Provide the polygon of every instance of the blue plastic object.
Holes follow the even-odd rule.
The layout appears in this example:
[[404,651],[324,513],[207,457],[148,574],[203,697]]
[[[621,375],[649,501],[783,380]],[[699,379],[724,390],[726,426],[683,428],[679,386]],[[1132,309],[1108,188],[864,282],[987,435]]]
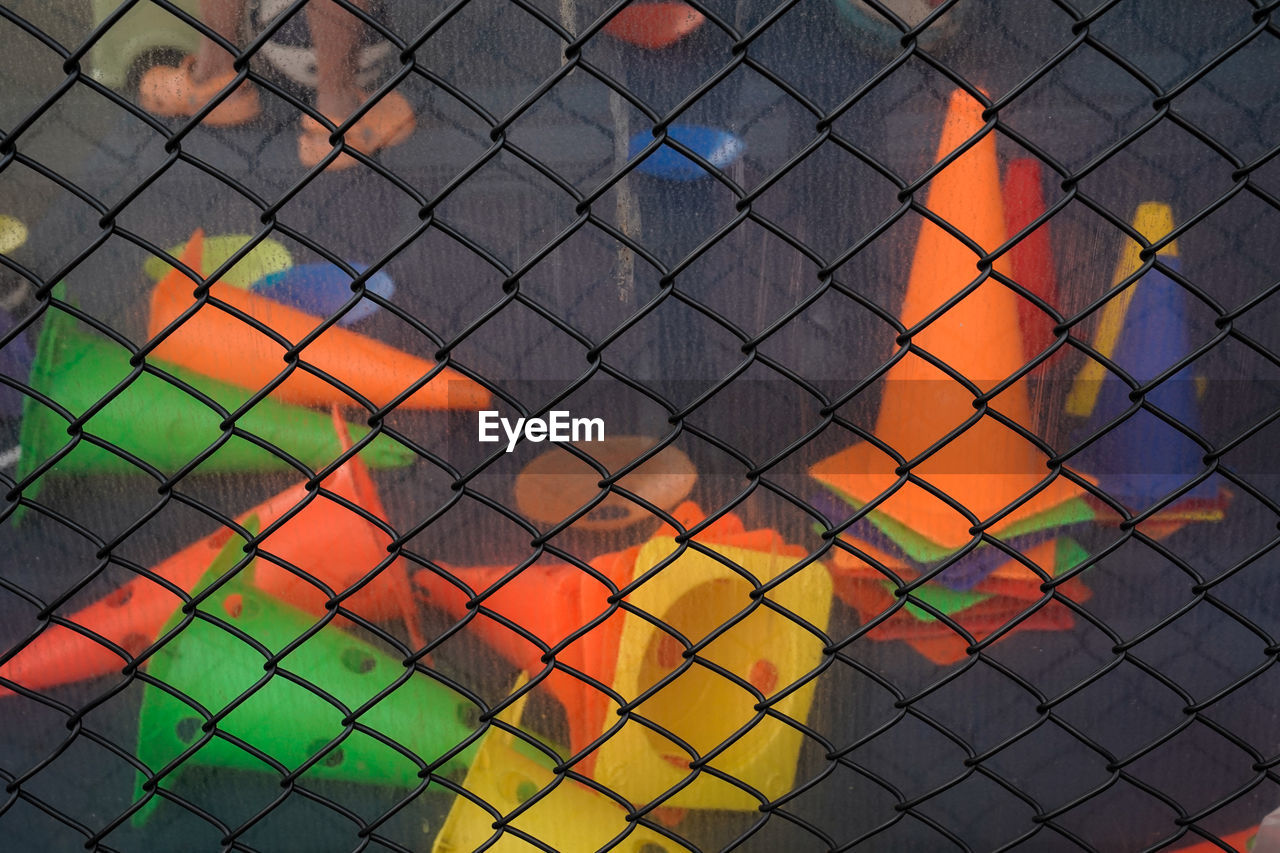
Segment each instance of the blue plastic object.
[[[696,125],[673,125],[668,128],[668,136],[701,157],[717,169],[724,169],[739,160],[745,149],[745,143],[732,133],[714,128]],[[638,171],[666,180],[688,182],[710,177],[709,173],[700,165],[665,143],[646,157],[637,167]],[[650,132],[640,132],[630,138],[629,155],[632,159],[654,140]]]
[[[0,373],[17,380],[26,382],[31,370],[33,350],[24,330],[0,349]],[[21,416],[25,397],[22,393],[7,385],[0,383],[0,418],[17,418]],[[11,314],[0,308],[0,335],[6,334],[15,324]]]
[[[289,269],[269,274],[253,284],[251,289],[269,298],[315,315],[328,316],[334,313],[352,297],[352,277],[335,265],[328,263],[312,263],[293,266]],[[367,290],[381,297],[390,298],[395,292],[395,284],[385,271],[378,271],[366,283]],[[339,325],[349,326],[375,313],[379,306],[367,299],[363,299],[339,320]],[[352,268],[361,273],[368,269],[367,265],[348,261]]]
[[[1105,491],[1134,510],[1142,510],[1185,484],[1204,469],[1203,451],[1194,441],[1143,408],[1112,429],[1080,462],[1080,468],[1094,474]],[[1131,286],[1135,289],[1112,360],[1138,382],[1146,384],[1193,350],[1185,319],[1186,290],[1155,268]],[[1193,374],[1187,367],[1147,393],[1145,400],[1193,431],[1199,431],[1200,417]],[[1132,408],[1129,386],[1110,372],[1102,382],[1090,429],[1090,434]],[[1215,478],[1208,478],[1182,498],[1211,499],[1219,494]],[[1181,267],[1178,258],[1161,254],[1160,261],[1175,272]]]

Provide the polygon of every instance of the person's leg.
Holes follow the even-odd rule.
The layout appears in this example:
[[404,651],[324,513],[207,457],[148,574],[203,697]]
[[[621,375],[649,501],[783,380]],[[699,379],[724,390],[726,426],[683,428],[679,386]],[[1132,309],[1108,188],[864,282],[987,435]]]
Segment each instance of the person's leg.
[[[344,119],[363,103],[366,95],[354,83],[355,55],[360,23],[353,15],[331,0],[309,0],[306,9],[317,68],[317,84],[316,107],[324,115],[336,120]],[[354,5],[366,10],[368,0],[354,0]]]
[[[307,11],[317,69],[316,109],[334,123],[342,123],[368,99],[368,94],[355,83],[356,59],[361,21],[332,0],[308,0]],[[413,113],[407,99],[393,90],[379,99],[345,135],[346,143],[367,153],[399,144],[410,136],[415,126]],[[318,122],[306,116],[299,142],[299,157],[305,166],[314,166],[332,151],[329,131]],[[356,162],[344,154],[330,164],[329,169],[347,168]],[[369,0],[353,0],[353,4],[367,10]]]
[[[236,42],[244,20],[245,10],[245,0],[201,0],[201,22],[228,41]],[[198,83],[225,76],[233,72],[234,57],[210,38],[203,37],[192,66],[192,79]]]

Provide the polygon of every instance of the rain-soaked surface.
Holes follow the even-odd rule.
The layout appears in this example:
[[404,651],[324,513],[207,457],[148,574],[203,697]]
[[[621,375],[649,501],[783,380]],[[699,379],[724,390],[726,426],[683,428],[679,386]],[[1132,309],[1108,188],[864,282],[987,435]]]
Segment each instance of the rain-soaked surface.
[[[630,744],[573,769],[644,807],[669,786],[649,784],[645,750],[692,759],[658,731],[681,735],[703,754],[751,718],[753,703],[801,688],[741,737],[764,762],[723,802],[675,793],[621,849],[1038,851],[1174,849],[1251,828],[1280,803],[1280,24],[1270,6],[1245,0],[955,0],[905,49],[885,18],[857,0],[707,0],[705,22],[659,50],[600,29],[616,6],[602,0],[384,0],[363,28],[370,83],[393,80],[417,119],[410,137],[347,169],[308,169],[299,161],[300,105],[312,94],[279,65],[307,39],[298,4],[258,0],[237,43],[294,11],[247,65],[261,80],[261,115],[240,127],[193,125],[126,107],[150,63],[172,61],[198,41],[195,30],[148,0],[117,20],[112,0],[0,3],[0,849],[265,851],[448,849],[441,835],[471,752],[426,784],[367,767],[346,773],[331,750],[295,780],[302,759],[263,762],[260,754],[315,756],[349,731],[279,685],[238,730],[256,758],[218,736],[169,774],[148,704],[170,696],[155,681],[195,698],[212,670],[249,646],[199,622],[143,666],[121,669],[157,637],[117,649],[104,673],[36,687],[13,671],[24,643],[337,459],[327,404],[285,399],[313,409],[321,450],[304,465],[285,462],[241,437],[173,482],[183,463],[136,463],[190,443],[187,390],[156,378],[101,439],[141,444],[128,460],[86,447],[45,468],[85,411],[56,414],[45,403],[100,395],[132,375],[127,358],[160,330],[149,317],[155,285],[202,229],[208,262],[261,243],[239,286],[306,300],[334,270],[288,280],[307,263],[377,269],[341,327],[425,360],[446,358],[495,394],[505,417],[551,407],[678,449],[697,475],[688,497],[703,515],[733,513],[748,529],[772,528],[766,551],[720,545],[722,563],[669,565],[667,577],[722,579],[690,591],[650,580],[629,592],[630,611],[599,595],[555,641],[609,611],[579,642],[600,650],[609,724],[661,675],[694,663],[628,721]],[[958,384],[937,388],[882,371],[916,324],[991,264],[969,251],[959,284],[909,317],[925,203],[991,253],[967,223],[1000,216],[989,185],[953,183],[949,201],[929,190],[965,165],[995,155],[1006,204],[1015,169],[1028,169],[1049,216],[1038,272],[1017,280],[1045,301],[1015,323],[976,311],[916,342],[996,373],[971,377],[985,392],[1022,365],[985,353],[1020,349],[1038,361],[1023,393],[1036,448],[974,440],[945,484],[964,507],[1018,453],[1034,452],[1037,476],[1100,427],[1082,416],[1078,378],[1090,346],[1138,382],[1169,379],[1155,402],[1065,462],[1089,510],[1036,532],[992,536],[1019,554],[1054,540],[1074,575],[1049,596],[1026,568],[1029,595],[976,637],[1024,619],[1020,629],[974,649],[920,638],[968,624],[961,594],[992,589],[930,576],[928,610],[895,605],[891,576],[848,569],[867,543],[894,555],[908,580],[945,564],[861,515],[810,468],[873,434],[893,446],[907,423],[958,428],[946,405]],[[518,474],[549,447],[477,442],[477,415],[458,388],[451,409],[375,410],[345,396],[345,419],[383,432],[362,454],[385,512],[369,570],[436,578],[461,567],[494,567],[487,583],[531,563],[508,615],[564,612],[598,556],[643,545],[686,493],[689,477],[564,527],[564,516],[594,496],[599,474],[554,475],[552,493],[520,499]],[[306,644],[363,641],[399,664],[427,642],[411,684],[443,686],[492,705],[509,695],[519,669],[547,664],[501,619],[462,618],[416,584],[390,596],[401,608],[338,618]],[[786,608],[724,637],[757,662],[737,669],[682,652],[752,603],[740,565],[760,581],[802,565],[765,594]],[[580,739],[550,678],[533,690],[521,725],[570,757],[606,728]],[[930,184],[958,82],[995,128]],[[455,709],[423,707],[433,693],[393,694],[386,719],[411,732]],[[234,381],[243,371],[233,335],[182,367]],[[1127,504],[1135,527],[1098,497],[1127,474],[1164,476]],[[1111,286],[1137,282],[1119,343],[1105,346]],[[335,563],[360,549],[320,521],[297,535],[333,544]],[[1161,263],[1139,278],[1138,233],[1156,243]],[[935,3],[881,0],[915,25]],[[348,338],[328,363],[353,370],[364,355]],[[990,278],[975,292],[1002,293],[992,304],[1033,304]],[[194,459],[219,436],[221,414],[183,459]],[[702,163],[651,143],[665,130]],[[586,811],[565,807],[551,822],[590,824]],[[587,497],[559,507],[559,491],[586,484]],[[481,727],[481,708],[461,715],[464,734]],[[181,802],[138,787],[147,774]]]

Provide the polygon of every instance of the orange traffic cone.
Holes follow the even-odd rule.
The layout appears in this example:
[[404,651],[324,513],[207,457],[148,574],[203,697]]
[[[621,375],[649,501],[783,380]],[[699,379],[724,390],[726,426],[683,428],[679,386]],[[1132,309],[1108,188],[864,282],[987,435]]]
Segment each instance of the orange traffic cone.
[[[636,722],[619,723],[609,712],[617,703],[584,679],[590,678],[632,702],[685,662],[683,645],[653,622],[610,604],[608,586],[575,567],[532,566],[516,573],[510,568],[453,569],[451,573],[481,595],[476,626],[484,640],[519,667],[540,674],[547,669],[543,650],[531,637],[552,648],[613,609],[609,617],[555,654],[556,667],[543,682],[565,708],[572,750],[579,753],[608,731],[608,740],[574,765],[635,803],[650,802],[691,775],[686,743],[705,755],[746,724],[753,731],[720,753],[711,765],[773,796],[781,796],[791,784],[800,745],[797,729],[774,717],[756,721],[755,699],[742,685],[748,683],[767,697],[805,678],[821,658],[821,644],[799,624],[767,608],[757,608],[697,654],[734,676],[734,680],[697,665],[648,697],[635,711],[680,738],[679,744]],[[689,548],[626,595],[626,602],[697,643],[750,605],[750,585],[727,565]],[[736,517],[702,531],[695,539],[765,583],[790,568],[805,551],[785,545],[775,530],[745,531]],[[824,631],[831,598],[830,575],[816,564],[772,589],[768,598]],[[595,559],[591,565],[620,589],[665,562],[677,550],[669,529],[643,545]],[[754,809],[759,801],[709,774],[701,774],[662,804],[674,808]],[[434,571],[419,571],[414,580],[429,593],[431,603],[460,619],[469,615],[468,594]],[[803,721],[813,700],[811,680],[770,705],[775,712]],[[703,516],[694,504],[684,503],[674,514],[683,525],[695,524]],[[741,547],[744,542],[766,546],[763,550]]]
[[[1016,526],[1022,533],[1057,525],[1057,511],[1084,491],[1064,477],[1049,479],[1044,456],[1035,446],[987,415],[941,446],[911,470],[984,521],[1016,501],[1024,501],[988,530],[998,534]],[[985,393],[1025,365],[1025,349],[1018,330],[1018,296],[990,277],[912,337],[911,344],[947,364]],[[975,414],[973,393],[912,351],[889,369],[875,434],[910,461],[959,428]],[[995,250],[1005,239],[994,136],[989,133],[932,179],[927,207],[985,250]],[[910,329],[947,303],[979,276],[975,253],[932,221],[923,221],[902,310],[902,322]],[[922,487],[907,481],[880,503],[870,518],[889,536],[902,526],[952,551],[971,541],[970,524],[962,514]],[[869,443],[860,443],[816,464],[810,473],[857,506],[869,503],[898,485],[895,460]],[[981,104],[959,91],[951,100],[937,157],[945,158],[983,127]],[[1019,381],[991,401],[992,408],[1020,425],[1032,424],[1027,388]]]
[[[205,303],[153,349],[154,356],[240,387],[258,390],[277,377],[286,367],[283,344],[218,306]],[[300,352],[300,360],[320,370],[381,408],[433,370],[434,364],[347,329],[331,325]],[[211,286],[211,295],[263,325],[293,345],[310,335],[324,320],[272,300],[219,282]],[[452,370],[443,371],[399,405],[412,409],[476,409],[489,404],[489,394],[480,386]],[[148,334],[154,338],[194,304],[191,280],[175,268],[156,285],[152,297]],[[273,392],[275,398],[308,406],[355,405],[356,400],[333,384],[298,367]],[[202,231],[194,232],[181,257],[184,264],[200,273],[203,254]]]
[[[1009,265],[1012,279],[1051,306],[1056,306],[1057,288],[1048,223],[1027,235],[1008,252]],[[1017,234],[1046,211],[1042,183],[1042,168],[1039,160],[1031,157],[1014,160],[1007,169],[1004,187],[1006,230],[1009,237]],[[1036,357],[1052,344],[1054,322],[1051,317],[1028,300],[1018,299],[1018,323],[1022,332],[1027,360]]]
[[[327,593],[280,565],[277,560],[291,564],[339,594],[361,581],[387,558],[390,539],[378,526],[320,493],[309,503],[261,540],[254,582],[260,589],[314,615],[324,614]],[[127,659],[79,630],[51,624],[0,667],[0,676],[30,689],[37,690],[119,672]],[[184,603],[175,593],[148,577],[139,577],[97,602],[68,617],[68,621],[134,655],[153,643],[167,619]],[[426,645],[418,628],[408,576],[400,559],[381,570],[369,584],[342,601],[342,607],[371,621],[403,618],[415,649]],[[183,549],[154,568],[154,574],[183,591],[190,593],[233,534],[226,528]],[[319,486],[380,519],[386,516],[374,484],[359,456],[353,457],[323,480]],[[274,496],[240,517],[241,526],[255,516],[266,530],[301,503],[309,493],[303,483]],[[335,412],[334,423],[344,450],[351,447],[345,425]]]
[[656,50],[665,48],[679,41],[700,27],[705,21],[704,15],[686,4],[678,2],[638,2],[621,9],[602,30],[612,37],[645,49]]

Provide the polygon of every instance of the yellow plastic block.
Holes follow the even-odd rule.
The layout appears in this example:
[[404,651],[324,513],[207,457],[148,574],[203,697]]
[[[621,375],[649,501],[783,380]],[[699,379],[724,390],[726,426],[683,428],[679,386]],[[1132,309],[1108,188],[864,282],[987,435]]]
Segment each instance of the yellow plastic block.
[[[703,756],[730,740],[740,728],[746,731],[707,765],[734,777],[772,800],[792,789],[803,735],[787,723],[754,710],[757,700],[744,686],[693,660],[691,667],[635,708],[633,713],[677,736]],[[628,596],[626,601],[674,628],[695,645],[751,606],[752,585],[742,575],[708,556],[691,548]],[[762,603],[697,654],[760,691],[767,701],[819,666],[824,645],[816,635]],[[671,739],[632,718],[598,749],[593,778],[640,806],[649,803],[689,777],[694,756]],[[630,703],[684,663],[684,644],[648,620],[629,613],[624,619],[614,689]],[[830,574],[822,564],[812,564],[768,593],[768,598],[823,631],[827,627],[833,588]],[[693,781],[661,804],[679,808],[753,810],[761,803],[759,797],[699,769]],[[765,584],[794,565],[794,558],[721,545],[715,551]],[[772,704],[774,711],[803,722],[809,713],[815,686],[812,681]],[[637,577],[677,552],[673,539],[658,538],[644,545],[635,564]]]
[[[271,238],[266,238],[261,241],[223,275],[220,281],[238,289],[245,289],[268,275],[286,270],[293,266],[293,258],[288,249],[279,241]],[[201,270],[211,272],[224,263],[254,237],[249,234],[225,234],[205,237]],[[144,273],[154,281],[159,281],[174,268],[160,257],[152,256],[144,264]],[[186,247],[185,242],[167,250],[172,257],[181,257]]]
[[[626,811],[618,802],[582,784],[556,775],[549,769],[516,749],[513,734],[495,727],[486,734],[462,786],[504,817],[523,807],[527,809],[509,822],[509,826],[562,853],[590,853],[607,847],[622,853],[656,853],[686,849],[642,825],[626,822]],[[433,853],[472,853],[497,835],[494,815],[466,796],[458,796],[432,848]],[[542,849],[509,831],[503,831],[495,843],[486,850],[496,853],[520,853]],[[524,702],[523,698],[504,714],[518,724]]]

